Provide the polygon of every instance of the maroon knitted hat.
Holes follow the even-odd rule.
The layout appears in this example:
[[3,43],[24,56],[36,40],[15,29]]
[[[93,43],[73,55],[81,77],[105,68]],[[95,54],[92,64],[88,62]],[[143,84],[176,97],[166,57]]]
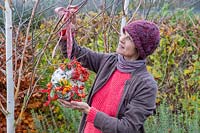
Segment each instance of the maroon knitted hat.
[[153,53],[154,51],[158,46],[160,41],[160,37],[159,28],[152,22],[147,21],[143,20],[139,20],[132,22],[127,25],[122,29],[125,31],[127,31],[132,38],[135,45],[138,51],[139,55],[140,58],[144,59],[149,55]]

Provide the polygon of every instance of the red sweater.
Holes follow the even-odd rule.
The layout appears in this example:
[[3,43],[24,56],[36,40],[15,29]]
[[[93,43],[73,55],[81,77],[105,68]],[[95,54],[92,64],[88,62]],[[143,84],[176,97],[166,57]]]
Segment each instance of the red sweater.
[[107,114],[112,117],[116,117],[117,112],[119,103],[120,103],[121,96],[123,92],[125,83],[126,80],[130,79],[130,74],[121,72],[118,70],[116,70],[105,85],[95,94],[92,100],[91,108],[87,116],[86,125],[84,132],[85,133],[101,133],[101,131],[95,128],[93,123],[97,112],[100,111],[101,111]]

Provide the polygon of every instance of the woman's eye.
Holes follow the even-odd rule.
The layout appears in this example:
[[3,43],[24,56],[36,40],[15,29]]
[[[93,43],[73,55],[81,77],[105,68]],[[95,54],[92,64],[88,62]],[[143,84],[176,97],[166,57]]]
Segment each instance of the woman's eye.
[[129,37],[125,38],[128,40],[131,40],[131,38]]

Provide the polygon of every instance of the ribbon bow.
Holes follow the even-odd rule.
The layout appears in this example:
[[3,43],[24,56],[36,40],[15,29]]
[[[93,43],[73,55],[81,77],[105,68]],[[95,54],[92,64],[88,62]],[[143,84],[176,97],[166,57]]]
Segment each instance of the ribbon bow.
[[[67,8],[61,7],[56,8],[55,11],[61,18],[63,15],[62,21],[66,23],[64,28],[61,31],[59,35],[60,35],[60,40],[59,40],[60,42],[61,38],[66,40],[67,44],[66,43],[67,47],[67,55],[70,60],[73,44],[73,36],[72,29],[73,23],[76,23],[74,22],[73,21],[73,16],[78,10],[79,9],[78,6],[68,6]],[[56,49],[56,48],[57,47],[53,48]],[[53,52],[54,54],[54,51]]]

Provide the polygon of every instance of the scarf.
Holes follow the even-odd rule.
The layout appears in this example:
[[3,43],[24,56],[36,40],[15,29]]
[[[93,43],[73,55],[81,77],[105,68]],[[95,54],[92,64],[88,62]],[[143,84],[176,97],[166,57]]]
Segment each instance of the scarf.
[[123,56],[119,54],[118,55],[117,69],[122,72],[129,73],[135,71],[139,68],[145,64],[146,64],[146,60],[141,60],[129,61],[125,60]]

